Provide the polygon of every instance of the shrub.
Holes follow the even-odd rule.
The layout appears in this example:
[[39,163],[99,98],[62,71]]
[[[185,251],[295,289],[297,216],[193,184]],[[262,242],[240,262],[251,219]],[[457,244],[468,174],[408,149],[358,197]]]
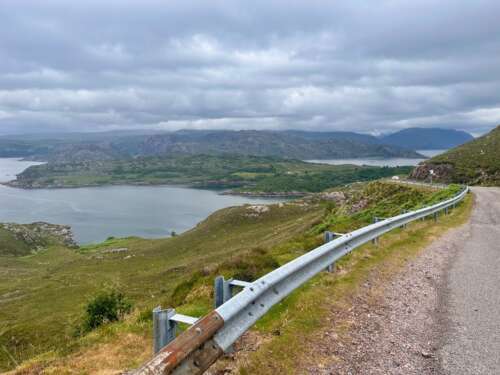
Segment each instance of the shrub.
[[122,319],[124,315],[130,312],[132,308],[132,304],[124,295],[124,294],[115,290],[109,291],[102,291],[91,299],[85,307],[85,313],[83,325],[83,331],[88,332],[106,323],[117,321]]

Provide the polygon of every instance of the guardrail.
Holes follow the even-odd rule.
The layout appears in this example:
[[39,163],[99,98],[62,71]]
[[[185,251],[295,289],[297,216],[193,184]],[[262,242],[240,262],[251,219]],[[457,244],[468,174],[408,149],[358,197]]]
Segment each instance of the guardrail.
[[407,212],[397,216],[378,220],[374,223],[349,233],[332,236],[326,236],[330,241],[291,261],[251,283],[233,284],[244,288],[232,298],[228,290],[232,280],[219,280],[220,290],[228,296],[222,300],[222,304],[206,316],[200,319],[192,318],[193,325],[163,348],[149,361],[133,373],[137,375],[156,374],[201,374],[226,352],[230,352],[233,343],[273,306],[321,271],[333,268],[335,262],[358,247],[370,241],[376,241],[378,237],[398,227],[404,227],[407,223],[433,215],[435,220],[439,211],[445,211],[462,201],[469,189],[465,186],[461,192],[451,199],[415,211]]

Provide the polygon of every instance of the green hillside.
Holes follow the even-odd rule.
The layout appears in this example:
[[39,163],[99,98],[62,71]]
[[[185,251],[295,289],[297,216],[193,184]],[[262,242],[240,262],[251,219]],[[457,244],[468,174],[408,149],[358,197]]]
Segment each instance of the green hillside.
[[483,136],[423,162],[412,171],[410,177],[415,179],[426,180],[430,179],[430,169],[435,172],[435,181],[464,183],[491,186],[500,186],[500,126],[497,126],[494,130]]

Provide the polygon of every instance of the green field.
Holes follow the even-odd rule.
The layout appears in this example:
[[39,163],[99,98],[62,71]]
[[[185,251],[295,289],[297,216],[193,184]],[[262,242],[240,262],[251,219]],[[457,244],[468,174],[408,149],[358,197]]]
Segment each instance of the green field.
[[318,192],[334,186],[338,186],[357,181],[367,181],[394,175],[408,174],[411,167],[373,167],[365,166],[313,164],[297,160],[288,160],[276,158],[234,155],[220,156],[196,155],[190,156],[164,157],[160,158],[154,157],[107,161],[88,161],[76,163],[52,163],[28,168],[11,185],[25,188],[94,186],[116,184],[135,184],[142,185],[165,184],[181,184],[203,188],[232,189],[238,192],[258,192],[262,193],[289,192]]
[[[28,366],[55,367],[54,373],[64,373],[61,368],[76,366],[74,356],[80,353],[96,350],[109,343],[122,350],[124,344],[135,353],[120,357],[117,353],[113,363],[121,368],[137,366],[144,358],[150,355],[151,309],[158,304],[177,307],[181,312],[200,316],[212,307],[212,281],[219,274],[251,281],[259,276],[321,244],[323,230],[349,231],[370,223],[374,216],[388,216],[400,213],[402,209],[410,209],[433,203],[455,194],[458,186],[440,191],[377,182],[367,184],[356,184],[343,190],[346,199],[339,202],[325,200],[323,195],[313,195],[302,200],[272,205],[267,210],[248,206],[228,208],[218,211],[190,231],[170,239],[148,240],[136,238],[110,239],[104,243],[73,250],[58,246],[50,247],[33,255],[18,257],[6,256],[0,258],[0,369],[6,370],[30,358],[38,358]],[[76,336],[85,304],[96,292],[111,287],[122,290],[134,304],[136,310],[122,323],[115,323],[83,336]],[[81,359],[75,359],[83,369],[82,373],[92,372],[88,366],[106,366],[100,357],[84,365]],[[128,248],[124,253],[109,253],[109,249]],[[133,344],[127,341],[132,336]]]

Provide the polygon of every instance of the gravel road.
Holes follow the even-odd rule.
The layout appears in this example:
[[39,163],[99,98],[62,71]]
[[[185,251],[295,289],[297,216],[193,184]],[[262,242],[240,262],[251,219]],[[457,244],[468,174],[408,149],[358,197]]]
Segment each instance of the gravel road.
[[[313,348],[312,361],[297,371],[298,374],[393,375],[461,375],[500,374],[500,188],[473,188],[476,199],[470,222],[450,230],[432,243],[417,257],[409,261],[402,271],[389,282],[380,282],[375,275],[353,301],[351,308],[342,315],[337,312],[331,315],[332,328],[323,333],[323,337],[317,339],[317,346]],[[336,326],[351,321],[348,335],[340,338],[336,333]]]
[[465,240],[458,245],[455,257],[451,263],[446,276],[446,286],[442,293],[444,304],[442,313],[444,326],[440,352],[442,370],[443,374],[500,374],[500,188],[477,188],[472,189],[476,196],[476,203],[470,222],[467,226],[467,234]]

